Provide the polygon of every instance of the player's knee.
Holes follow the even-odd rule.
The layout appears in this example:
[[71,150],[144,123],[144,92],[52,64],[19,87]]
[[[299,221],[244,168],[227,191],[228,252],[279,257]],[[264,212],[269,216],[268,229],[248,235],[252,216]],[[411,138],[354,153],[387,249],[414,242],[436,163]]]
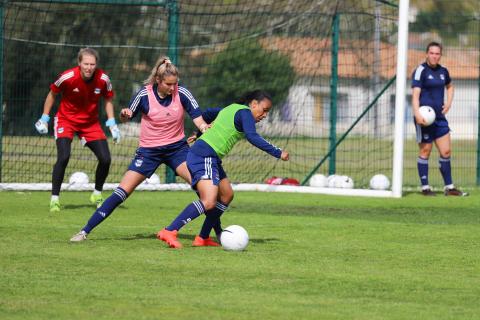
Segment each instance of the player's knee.
[[431,151],[432,150],[421,149],[419,153],[419,156],[424,159],[429,159]]
[[70,157],[70,155],[68,154],[59,154],[57,157],[57,161],[56,165],[64,167],[66,167],[69,161]]
[[203,200],[203,198],[201,201],[204,206],[206,211],[208,211],[214,209],[216,204],[216,201],[214,201],[210,199]]
[[442,150],[441,154],[440,154],[442,158],[449,158],[451,155],[451,150],[449,149],[447,150]]
[[103,166],[110,166],[111,162],[111,156],[109,155],[105,155],[98,157],[98,159],[99,163]]
[[229,193],[221,196],[220,199],[220,200],[223,204],[228,205],[233,201],[234,196],[233,192],[231,193]]

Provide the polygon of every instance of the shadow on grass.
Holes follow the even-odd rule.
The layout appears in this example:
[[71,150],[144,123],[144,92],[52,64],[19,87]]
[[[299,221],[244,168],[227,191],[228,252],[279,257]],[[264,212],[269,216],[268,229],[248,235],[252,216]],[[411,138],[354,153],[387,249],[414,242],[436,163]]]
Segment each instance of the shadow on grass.
[[156,239],[156,234],[152,233],[140,233],[138,234],[133,235],[126,237],[122,237],[118,239],[121,240],[130,241],[133,240],[143,240],[152,239]]
[[261,239],[259,238],[255,238],[253,239],[248,240],[253,243],[259,244],[263,244],[279,242],[281,240],[277,238],[265,238]]
[[[92,204],[84,203],[86,204],[69,204],[63,205],[62,203],[62,209],[66,210],[85,209],[90,209],[92,212],[93,213],[96,209],[94,205]],[[128,207],[126,206],[120,206],[116,208],[115,211],[119,210],[128,209]]]
[[[141,234],[137,234],[126,237],[119,238],[119,240],[124,240],[128,241],[135,240],[156,239],[156,233],[139,233]],[[189,240],[193,241],[195,237],[194,235],[182,234],[178,234],[178,238],[181,239]]]
[[[119,240],[129,241],[136,240],[146,240],[157,239],[156,234],[146,233],[139,233],[141,234],[136,234],[131,236],[118,238],[120,239]],[[258,244],[271,243],[280,241],[280,239],[276,238],[254,238],[249,240],[250,242]],[[195,237],[195,235],[183,234],[179,234],[178,237],[179,239],[193,241]],[[104,238],[102,239],[95,239],[98,240],[112,240],[112,238]]]

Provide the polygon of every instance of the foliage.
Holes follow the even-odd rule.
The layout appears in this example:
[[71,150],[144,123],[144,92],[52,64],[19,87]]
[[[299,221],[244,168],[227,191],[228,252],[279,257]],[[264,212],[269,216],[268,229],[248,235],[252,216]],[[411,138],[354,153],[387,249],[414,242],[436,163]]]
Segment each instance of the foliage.
[[211,57],[207,63],[208,75],[200,91],[201,97],[207,101],[207,104],[222,105],[228,105],[240,97],[244,93],[256,89],[264,89],[272,95],[274,106],[285,100],[288,94],[288,89],[293,83],[295,75],[292,67],[290,64],[289,58],[277,52],[272,52],[265,50],[256,40],[246,40],[244,41],[232,42],[221,52]]
[[[129,6],[127,11],[123,6],[94,5],[90,6],[57,4],[49,4],[46,10],[44,4],[29,4],[13,3],[6,8],[4,29],[5,61],[5,95],[4,134],[15,135],[35,134],[33,123],[41,114],[44,100],[51,84],[59,73],[77,64],[76,57],[78,50],[83,47],[91,46],[99,51],[100,59],[98,67],[104,69],[111,78],[116,95],[115,104],[118,109],[129,102],[132,92],[132,83],[144,79],[146,71],[142,66],[149,66],[155,62],[157,55],[151,55],[151,50],[141,50],[133,45],[129,47],[138,36],[135,32],[137,26],[151,25],[157,21],[155,14],[145,15],[141,21],[137,18],[142,8],[138,6]],[[144,46],[166,43],[166,33],[151,28],[148,32],[143,33],[141,39]],[[156,28],[166,31],[166,24],[156,24]],[[163,8],[149,8],[150,10],[162,12]],[[130,26],[120,32],[119,26]],[[124,43],[126,48],[119,45]],[[54,109],[51,116],[57,111]]]
[[[410,27],[410,32],[435,32],[440,36],[444,44],[459,45],[458,41],[460,40],[458,36],[461,34],[469,38],[472,44],[476,43],[478,26],[479,21],[478,17],[480,13],[480,8],[478,5],[478,0],[450,1],[417,0],[411,2],[411,7],[419,9],[415,20]],[[460,43],[461,46],[467,43]]]
[[456,13],[455,15],[449,14],[439,9],[436,9],[432,11],[420,11],[417,16],[415,21],[412,25],[412,32],[436,31],[445,35],[450,36],[463,32],[469,31],[468,27],[468,23],[472,19],[472,15],[468,13]]

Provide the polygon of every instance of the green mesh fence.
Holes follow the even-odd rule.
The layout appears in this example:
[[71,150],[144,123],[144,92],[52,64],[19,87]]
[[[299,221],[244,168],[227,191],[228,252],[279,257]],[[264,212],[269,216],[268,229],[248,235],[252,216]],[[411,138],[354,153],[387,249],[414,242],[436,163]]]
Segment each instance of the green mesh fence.
[[[180,69],[180,83],[190,90],[203,108],[228,105],[246,91],[256,88],[266,89],[274,95],[274,108],[268,118],[258,126],[258,131],[274,144],[291,152],[291,162],[280,162],[242,141],[224,161],[226,171],[233,182],[259,183],[271,176],[293,177],[301,181],[308,176],[339,138],[357,122],[333,154],[335,161],[327,161],[315,172],[327,175],[333,172],[352,177],[356,187],[366,187],[371,176],[381,172],[390,177],[392,169],[395,85],[385,87],[395,75],[398,8],[395,1],[295,1],[289,0],[239,1],[3,1],[3,97],[1,182],[49,182],[56,154],[53,136],[43,137],[37,135],[33,125],[41,114],[44,100],[50,84],[60,72],[73,66],[79,48],[89,46],[98,50],[101,57],[99,66],[109,74],[116,94],[115,101],[116,112],[126,106],[160,55],[170,54]],[[478,98],[470,93],[459,93],[455,99],[458,110],[455,116],[472,122],[471,129],[455,141],[455,179],[466,185],[475,185],[476,134]],[[120,126],[125,139],[118,145],[110,144],[113,162],[107,182],[118,182],[129,164],[138,144],[139,118],[129,124]],[[452,40],[444,52],[447,67],[455,61],[456,51],[477,56],[461,62],[461,70],[473,72],[463,79],[452,75],[455,81],[463,81],[474,90],[478,75],[478,39],[472,38],[466,47]],[[406,117],[405,185],[416,186],[417,180],[415,169],[416,149],[410,110]],[[86,171],[92,181],[96,162],[94,155],[75,140],[66,176],[76,171]],[[423,48],[429,39],[421,41],[409,51],[409,73],[424,59]],[[479,33],[478,20],[468,25],[472,34]],[[188,117],[185,121],[188,135],[194,126]],[[157,173],[165,182],[165,168],[160,168]],[[367,113],[363,111],[376,100]]]

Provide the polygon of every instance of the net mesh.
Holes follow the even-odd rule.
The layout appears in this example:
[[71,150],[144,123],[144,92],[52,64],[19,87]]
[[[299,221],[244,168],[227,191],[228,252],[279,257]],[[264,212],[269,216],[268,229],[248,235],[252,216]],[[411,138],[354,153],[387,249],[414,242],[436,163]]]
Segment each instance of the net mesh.
[[[140,87],[160,55],[168,55],[180,69],[180,83],[191,91],[202,108],[226,106],[247,91],[258,88],[268,90],[274,96],[274,107],[268,118],[258,125],[258,131],[272,143],[289,151],[292,161],[280,162],[242,140],[224,160],[224,166],[232,182],[260,183],[270,176],[292,177],[301,181],[313,173],[348,175],[353,178],[356,187],[366,187],[371,176],[379,172],[390,176],[392,163],[394,111],[394,82],[388,86],[395,74],[398,8],[387,1],[296,1],[290,0],[234,1],[191,1],[109,1],[117,4],[94,1],[70,3],[66,1],[10,1],[4,5],[3,120],[1,182],[48,182],[57,155],[50,128],[49,136],[39,136],[32,125],[40,115],[49,86],[60,72],[76,65],[76,55],[79,49],[87,46],[97,49],[101,56],[99,66],[110,75],[116,95],[114,101],[116,112],[127,106],[132,96]],[[119,182],[138,146],[139,118],[120,126],[124,139],[118,146],[108,141],[113,158],[108,182]],[[84,171],[93,179],[96,163],[95,155],[74,140],[66,177],[76,171]],[[348,130],[348,135],[316,171],[312,171]],[[193,129],[192,120],[186,118],[187,136]],[[413,173],[405,182],[416,186],[417,179]],[[164,183],[166,170],[160,169],[156,171]],[[106,117],[100,105],[102,125]]]

